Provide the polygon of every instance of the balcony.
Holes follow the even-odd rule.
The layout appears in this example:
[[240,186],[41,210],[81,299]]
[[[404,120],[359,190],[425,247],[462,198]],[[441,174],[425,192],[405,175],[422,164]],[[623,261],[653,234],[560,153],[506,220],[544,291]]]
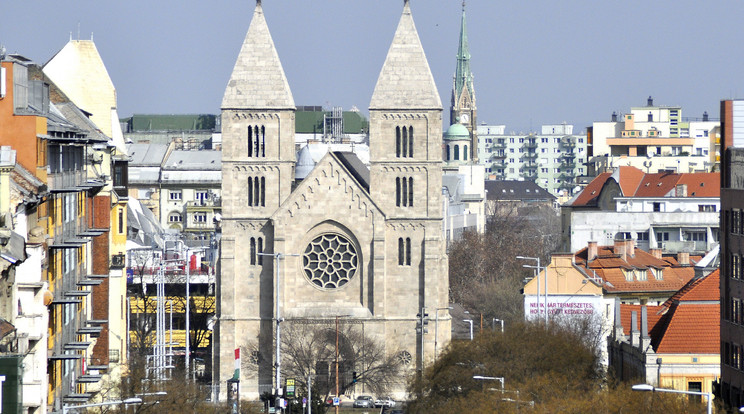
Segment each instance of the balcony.
[[523,172],[519,175],[522,177],[526,180],[533,180],[537,179],[537,173],[535,172],[530,172],[527,171]]
[[490,159],[493,160],[498,159],[502,159],[506,158],[506,153],[503,151],[495,151],[497,152],[493,152],[490,156]]
[[538,166],[536,162],[526,162],[522,165],[522,169],[525,170],[536,170]]
[[572,170],[575,168],[576,164],[576,162],[572,160],[564,160],[564,161],[560,163],[559,168],[563,170]]
[[201,200],[187,201],[186,206],[187,210],[191,208],[197,208],[199,209],[221,207],[221,198],[217,198],[213,200]]
[[559,187],[559,188],[564,189],[570,189],[574,188],[576,184],[570,181],[562,181]]
[[531,153],[524,153],[519,157],[523,160],[528,159],[536,159],[538,156],[538,154],[534,152],[529,152]]
[[70,171],[55,173],[50,173],[48,176],[48,184],[50,192],[60,192],[81,191],[86,189],[87,176],[85,170],[81,170],[77,171]]
[[568,139],[566,140],[561,140],[560,144],[559,144],[561,148],[563,148],[572,149],[576,147],[576,144],[574,140]]
[[533,150],[537,148],[538,144],[534,141],[527,141],[529,142],[525,142],[522,146],[522,148],[530,150]]
[[491,164],[491,170],[500,169],[506,168],[507,163],[503,160],[501,160]]
[[494,150],[502,150],[506,148],[506,142],[494,142],[491,147]]
[[572,159],[576,157],[576,154],[573,152],[562,152],[560,155],[561,158],[568,159]]

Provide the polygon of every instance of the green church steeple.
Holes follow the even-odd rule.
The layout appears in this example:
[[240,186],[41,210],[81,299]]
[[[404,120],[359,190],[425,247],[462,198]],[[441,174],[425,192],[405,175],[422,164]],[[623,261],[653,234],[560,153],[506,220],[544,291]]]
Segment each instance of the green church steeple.
[[473,76],[470,67],[470,60],[471,56],[469,51],[467,31],[465,5],[465,1],[463,1],[461,24],[461,28],[459,40],[459,46],[457,56],[457,65],[455,75],[454,100],[459,100],[462,95],[463,89],[467,88],[468,92],[471,96],[474,96],[473,83]]

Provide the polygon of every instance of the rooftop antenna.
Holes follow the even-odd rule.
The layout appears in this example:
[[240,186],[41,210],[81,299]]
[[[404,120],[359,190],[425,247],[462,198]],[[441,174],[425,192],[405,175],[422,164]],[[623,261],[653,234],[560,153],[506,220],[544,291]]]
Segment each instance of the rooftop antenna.
[[93,40],[93,32],[91,32],[91,34],[90,39],[92,43]]
[[77,40],[79,41],[80,39],[80,22],[78,22]]

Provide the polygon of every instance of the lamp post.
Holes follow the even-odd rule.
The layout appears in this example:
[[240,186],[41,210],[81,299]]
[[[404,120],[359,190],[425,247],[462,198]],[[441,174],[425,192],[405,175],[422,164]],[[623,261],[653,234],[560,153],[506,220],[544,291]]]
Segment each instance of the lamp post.
[[[540,292],[540,276],[542,268],[540,265],[540,257],[516,256],[517,259],[527,260],[531,260],[536,261],[536,265],[524,265],[521,267],[536,269],[537,271],[537,296],[538,318],[540,314],[539,310]],[[545,273],[545,285],[544,289],[545,295],[544,300],[545,322],[546,326],[548,322],[548,289],[547,270]]]
[[715,396],[710,392],[686,391],[669,389],[659,388],[646,384],[638,384],[632,386],[632,391],[640,391],[663,392],[682,394],[693,395],[705,396],[707,399],[707,414],[712,414],[712,402]]
[[352,315],[336,315],[335,320],[335,331],[336,336],[335,341],[336,341],[335,348],[335,395],[339,400],[339,405],[335,405],[335,413],[338,414],[339,412],[340,401],[339,390],[339,372],[338,368],[339,364],[339,318],[344,318]]
[[316,376],[316,374],[308,374],[307,387],[308,385],[308,414],[312,414],[312,378]]
[[63,404],[62,411],[63,414],[67,414],[71,410],[76,410],[84,408],[88,408],[104,406],[112,405],[125,404],[138,404],[142,403],[142,398],[129,398],[124,400],[110,401],[103,402],[99,403],[88,404],[69,406],[64,406]]
[[280,323],[284,320],[280,316],[280,260],[287,256],[300,256],[297,254],[269,253],[256,253],[260,256],[270,256],[274,257],[276,270],[275,291],[275,308],[276,330],[276,343],[275,356],[276,360],[275,364],[276,368],[275,377],[275,388],[278,394],[281,384],[281,351],[280,347],[281,341],[281,327]]
[[446,307],[444,307],[436,308],[435,313],[435,332],[434,345],[434,349],[435,361],[438,356],[438,329],[439,311],[442,310],[450,310],[454,308],[450,306]]
[[465,319],[462,321],[469,323],[470,337],[471,342],[473,339],[473,320],[469,319]]
[[479,375],[474,375],[476,376],[471,377],[476,380],[484,380],[495,381],[499,381],[501,386],[501,392],[503,393],[504,391],[505,381],[504,377],[483,376]]
[[504,321],[503,319],[493,318],[492,323],[492,329],[496,330],[495,329],[495,327],[497,322],[500,323],[501,331],[502,335],[504,332]]

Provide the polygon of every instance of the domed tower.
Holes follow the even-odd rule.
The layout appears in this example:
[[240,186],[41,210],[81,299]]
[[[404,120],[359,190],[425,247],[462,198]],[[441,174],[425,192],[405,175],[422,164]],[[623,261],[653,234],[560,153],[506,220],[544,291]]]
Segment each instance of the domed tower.
[[470,162],[471,138],[470,132],[464,124],[460,123],[455,123],[450,126],[444,135],[444,144],[443,151],[444,169],[445,173],[450,172],[457,172],[459,166]]

